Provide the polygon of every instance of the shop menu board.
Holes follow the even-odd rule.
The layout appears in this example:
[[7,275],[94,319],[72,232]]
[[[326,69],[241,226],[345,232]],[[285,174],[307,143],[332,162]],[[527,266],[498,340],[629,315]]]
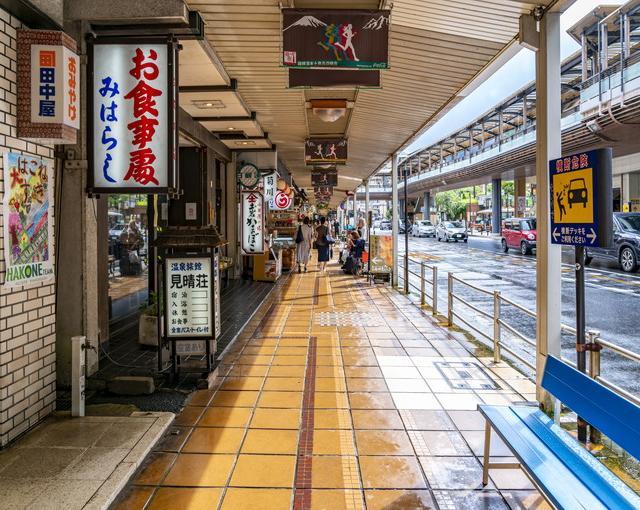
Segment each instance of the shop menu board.
[[214,289],[212,278],[211,256],[206,256],[200,257],[179,257],[166,259],[166,285],[167,337],[171,338],[214,337],[214,330],[212,312],[212,293]]
[[392,236],[384,235],[371,235],[369,240],[371,272],[374,273],[384,273],[392,271],[393,259],[393,247]]

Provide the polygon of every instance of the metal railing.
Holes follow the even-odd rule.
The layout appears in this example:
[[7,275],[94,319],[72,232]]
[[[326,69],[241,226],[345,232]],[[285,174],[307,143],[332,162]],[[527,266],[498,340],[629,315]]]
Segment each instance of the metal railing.
[[[493,348],[494,362],[500,363],[504,351],[536,373],[536,365],[527,359],[512,346],[503,342],[503,330],[507,331],[526,345],[536,349],[536,341],[524,334],[506,321],[502,312],[504,305],[511,306],[534,320],[537,318],[535,312],[512,300],[503,296],[499,290],[488,290],[464,280],[449,271],[447,277],[447,323],[452,327],[457,320],[492,344]],[[589,330],[587,336],[589,358],[588,375],[611,390],[640,406],[640,397],[629,392],[601,375],[601,350],[607,349],[629,360],[640,363],[640,354],[620,346],[608,340],[602,339],[599,331]],[[427,305],[427,297],[431,301],[430,305],[435,316],[438,312],[438,268],[409,258],[409,263],[420,264],[420,273],[409,270],[410,274],[420,278],[420,288],[409,281],[409,287],[419,292],[421,306]],[[456,282],[493,300],[489,311],[484,310],[455,292]],[[480,325],[474,324],[464,316],[460,307],[455,307],[457,302],[488,320],[493,326],[491,333],[487,333]],[[562,323],[561,332],[576,336],[576,329]],[[575,363],[563,357],[564,361],[575,367]],[[404,259],[399,258],[399,267],[403,268]],[[426,277],[427,270],[433,275],[430,280]],[[431,288],[431,296],[426,290],[428,284]]]

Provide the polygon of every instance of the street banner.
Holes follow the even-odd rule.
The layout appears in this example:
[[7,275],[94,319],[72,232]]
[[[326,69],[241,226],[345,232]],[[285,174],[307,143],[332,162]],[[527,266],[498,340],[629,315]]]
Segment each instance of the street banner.
[[264,199],[262,193],[252,190],[250,191],[242,191],[242,210],[241,224],[242,238],[241,243],[242,251],[247,255],[255,255],[264,253],[264,229]]
[[311,138],[306,140],[305,145],[305,160],[306,164],[346,164],[347,160],[347,148],[348,146],[346,138]]
[[175,142],[174,52],[172,43],[166,39],[155,42],[134,42],[125,44],[107,43],[98,39],[90,46],[90,59],[91,65],[89,101],[90,114],[88,131],[91,135],[90,188],[93,192],[130,193],[166,193],[173,185],[176,161]]
[[599,149],[575,154],[550,161],[549,168],[551,231],[551,244],[594,247],[607,247],[611,244],[613,211],[612,202],[611,176],[612,168],[612,149]]
[[327,169],[323,169],[313,168],[311,175],[311,181],[313,186],[337,186],[338,182],[338,173],[336,168]]
[[283,19],[282,23],[283,29],[283,65],[288,67],[309,68],[344,68],[367,69],[385,69],[389,68],[388,49],[390,10],[328,9],[287,9],[282,9]]
[[45,282],[54,280],[54,260],[53,213],[52,209],[54,200],[53,191],[54,161],[10,152],[5,152],[4,157],[4,184],[5,188],[3,213],[4,219],[5,286],[9,287],[27,284],[31,282]]
[[289,68],[289,88],[306,88],[310,87],[321,88],[338,88],[345,87],[380,88],[381,84],[380,71],[375,70],[331,69],[305,69]]

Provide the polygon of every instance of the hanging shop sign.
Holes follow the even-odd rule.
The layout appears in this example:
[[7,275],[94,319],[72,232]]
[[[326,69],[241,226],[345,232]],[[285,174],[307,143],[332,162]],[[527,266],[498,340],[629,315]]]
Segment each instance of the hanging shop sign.
[[88,132],[93,134],[90,140],[90,191],[110,193],[167,193],[175,184],[176,161],[175,80],[176,51],[174,42],[168,38],[148,39],[121,39],[97,38],[89,43],[89,105],[90,111]]
[[551,231],[551,240],[553,244],[596,247],[607,247],[611,244],[613,211],[611,186],[612,180],[612,149],[600,149],[572,155],[549,161]]
[[316,139],[307,139],[305,143],[305,160],[306,164],[346,164],[347,160],[347,140],[343,138],[318,138]]
[[212,300],[213,292],[211,256],[203,257],[185,257],[175,258],[167,257],[166,262],[166,269],[167,337],[172,338],[187,337],[214,337],[214,331],[212,309]]
[[16,286],[36,282],[53,281],[54,277],[53,231],[52,220],[54,162],[50,160],[15,153],[7,151],[4,155],[4,184],[5,188],[3,213],[4,221],[5,287]]
[[242,191],[242,229],[242,242],[241,240],[242,251],[247,255],[255,255],[264,253],[264,199],[261,192],[253,191]]
[[263,189],[264,197],[265,201],[269,203],[275,198],[277,191],[277,185],[278,177],[276,173],[272,173],[267,175],[263,176]]
[[389,68],[388,49],[390,10],[328,9],[283,9],[283,35],[282,39],[283,49],[283,65],[288,67],[309,68],[345,68],[368,69],[385,69]]
[[286,193],[282,191],[278,191],[275,196],[274,199],[269,202],[270,209],[275,210],[286,210],[290,208],[293,204],[293,197]]
[[239,168],[238,179],[239,183],[245,188],[249,189],[253,189],[257,187],[260,181],[260,170],[254,165],[250,163],[245,163]]
[[76,135],[80,125],[80,97],[79,58],[76,52],[76,41],[62,31],[32,30],[17,30],[17,137],[44,143],[71,144],[76,143]]
[[311,179],[312,185],[317,186],[337,186],[338,182],[338,173],[336,168],[328,169],[319,169],[315,168],[311,173]]

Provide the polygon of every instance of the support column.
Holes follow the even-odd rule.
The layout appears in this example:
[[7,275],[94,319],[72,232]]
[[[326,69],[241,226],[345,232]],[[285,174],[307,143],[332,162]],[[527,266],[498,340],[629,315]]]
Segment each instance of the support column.
[[392,158],[392,227],[393,262],[392,269],[392,283],[393,287],[397,287],[398,283],[398,240],[399,226],[398,203],[398,155],[393,153]]
[[232,156],[232,161],[226,165],[224,204],[225,210],[227,248],[227,256],[231,258],[234,262],[232,274],[234,278],[238,277],[241,272],[241,258],[240,254],[238,229],[239,216],[238,197],[236,171],[236,153],[234,152]]
[[546,13],[541,22],[539,50],[536,55],[536,90],[537,97],[536,118],[536,134],[537,232],[537,270],[536,274],[537,350],[536,363],[537,369],[536,386],[537,400],[546,405],[550,404],[540,384],[547,355],[560,356],[561,338],[561,250],[559,245],[551,245],[550,237],[549,184],[548,160],[561,157],[561,96],[560,63],[560,13]]
[[426,191],[423,195],[423,219],[428,220],[430,220],[431,200],[430,192]]
[[520,217],[525,216],[526,212],[526,177],[522,176],[524,177],[519,177],[514,180],[514,206],[515,216]]
[[364,179],[365,191],[365,218],[368,223],[369,220],[370,203],[369,186],[369,181],[367,178],[365,181]]
[[501,186],[501,179],[492,179],[492,233],[496,234],[500,233],[502,214]]
[[354,228],[356,228],[358,219],[357,216],[357,209],[358,211],[357,204],[357,187],[354,191],[353,198],[353,216]]

